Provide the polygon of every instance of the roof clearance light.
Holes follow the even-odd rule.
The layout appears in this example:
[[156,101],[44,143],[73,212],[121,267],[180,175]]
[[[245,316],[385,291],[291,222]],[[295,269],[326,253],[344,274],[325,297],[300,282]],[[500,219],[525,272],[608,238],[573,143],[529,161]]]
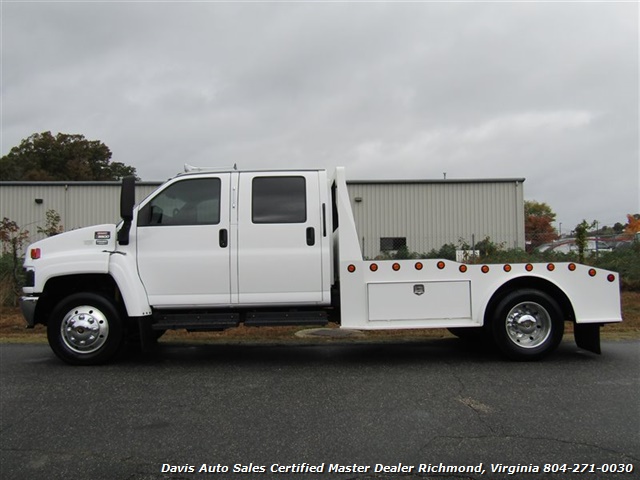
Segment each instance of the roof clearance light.
[[553,263],[549,263],[547,266],[547,270],[550,271],[554,271],[555,269],[555,265]]
[[416,262],[415,265],[415,269],[417,270],[421,270],[423,269],[423,265],[422,262]]
[[372,272],[376,272],[378,269],[378,265],[376,263],[372,263],[370,266],[370,269]]
[[39,248],[34,248],[30,250],[30,255],[31,259],[35,260],[41,258],[41,249]]
[[597,272],[596,270],[592,268],[593,269],[589,269],[589,276],[594,277],[596,276]]
[[399,271],[401,267],[399,263],[395,263],[392,265],[392,269],[395,271]]
[[513,269],[512,268],[510,264],[506,264],[503,266],[503,270],[508,273],[509,272]]
[[529,272],[533,271],[534,267],[533,265],[529,263],[530,264],[526,264],[525,269],[528,273]]
[[463,264],[461,266],[460,264],[459,270],[461,273],[465,273],[466,272],[468,268],[467,265]]
[[576,264],[572,263],[571,262],[568,266],[568,269],[571,271],[575,271],[577,267],[576,268]]
[[610,274],[607,276],[607,280],[610,282],[614,282],[616,277],[615,276],[614,274]]
[[437,264],[437,268],[441,270],[445,268],[446,265],[444,261],[439,261]]
[[347,268],[348,272],[352,273],[356,271],[356,266],[352,264],[349,264]]
[[483,265],[481,268],[482,273],[486,273],[485,274],[489,272],[490,271],[490,267],[487,265]]

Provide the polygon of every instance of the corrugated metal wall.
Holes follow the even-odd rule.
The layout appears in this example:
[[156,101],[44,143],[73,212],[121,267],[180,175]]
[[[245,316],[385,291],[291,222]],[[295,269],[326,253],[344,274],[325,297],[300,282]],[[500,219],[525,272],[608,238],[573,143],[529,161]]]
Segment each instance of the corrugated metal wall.
[[[52,209],[59,213],[64,230],[70,230],[92,225],[106,223],[117,223],[119,220],[120,182],[0,182],[0,218],[6,217],[16,222],[20,227],[29,231],[31,241],[36,241],[44,236],[37,233],[38,227],[45,228],[46,212]],[[139,182],[136,189],[136,202],[140,201],[157,188],[159,182]],[[40,204],[35,199],[42,200]]]
[[[521,179],[461,181],[450,180],[415,182],[350,182],[348,186],[357,228],[365,257],[374,258],[380,254],[380,239],[386,237],[406,237],[409,250],[422,253],[449,243],[458,244],[461,239],[471,245],[489,236],[494,243],[503,243],[508,247],[524,247],[524,204]],[[30,232],[30,240],[35,241],[43,236],[36,231],[38,227],[45,228],[45,211],[53,209],[61,215],[61,223],[66,231],[101,223],[115,223],[119,221],[120,182],[0,182],[0,218],[7,217]],[[160,182],[138,182],[135,201],[140,201],[157,188]],[[42,204],[36,203],[36,199],[42,199]]]
[[504,243],[506,248],[525,247],[524,228],[524,206],[522,179],[487,181],[462,181],[448,180],[444,181],[388,183],[354,182],[349,184],[350,197],[359,236],[365,257],[374,258],[380,254],[380,237],[406,237],[409,251],[424,253],[450,243],[458,245],[461,240],[471,245],[489,236],[494,243]]

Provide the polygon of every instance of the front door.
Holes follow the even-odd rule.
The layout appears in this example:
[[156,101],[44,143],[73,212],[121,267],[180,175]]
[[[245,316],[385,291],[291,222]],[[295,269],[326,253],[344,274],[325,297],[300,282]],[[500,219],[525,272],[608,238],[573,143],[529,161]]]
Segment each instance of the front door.
[[322,212],[320,203],[319,174],[316,170],[299,172],[243,172],[239,173],[238,238],[238,296],[240,304],[292,304],[317,303],[323,301],[322,258]]
[[231,303],[230,274],[229,222],[230,173],[213,176],[178,178],[141,205],[136,223],[138,270],[152,306],[163,307],[226,305]]

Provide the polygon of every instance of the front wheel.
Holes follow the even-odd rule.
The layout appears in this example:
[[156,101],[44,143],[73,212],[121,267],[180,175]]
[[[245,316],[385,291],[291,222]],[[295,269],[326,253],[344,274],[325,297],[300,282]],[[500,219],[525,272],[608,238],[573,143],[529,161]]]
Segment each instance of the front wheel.
[[525,289],[512,292],[504,297],[498,304],[495,310],[495,314],[491,320],[491,334],[498,348],[508,357],[515,360],[537,360],[547,355],[556,349],[562,339],[564,331],[564,319],[561,310],[556,301],[547,294],[541,291],[530,289]]
[[71,295],[60,302],[54,309],[47,326],[47,335],[50,346],[56,355],[65,362],[75,365],[92,365],[104,363],[113,358],[123,344],[124,336],[124,331],[122,319],[119,309],[111,300],[104,296],[92,293],[81,293]]

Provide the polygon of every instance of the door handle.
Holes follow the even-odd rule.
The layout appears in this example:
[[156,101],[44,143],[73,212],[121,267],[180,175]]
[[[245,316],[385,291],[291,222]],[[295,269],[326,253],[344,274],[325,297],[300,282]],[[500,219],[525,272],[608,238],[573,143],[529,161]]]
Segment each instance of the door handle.
[[308,246],[312,246],[315,245],[315,229],[312,227],[308,227],[306,230],[306,242]]
[[228,233],[227,229],[221,229],[219,232],[219,246],[222,248],[226,248],[228,245]]

